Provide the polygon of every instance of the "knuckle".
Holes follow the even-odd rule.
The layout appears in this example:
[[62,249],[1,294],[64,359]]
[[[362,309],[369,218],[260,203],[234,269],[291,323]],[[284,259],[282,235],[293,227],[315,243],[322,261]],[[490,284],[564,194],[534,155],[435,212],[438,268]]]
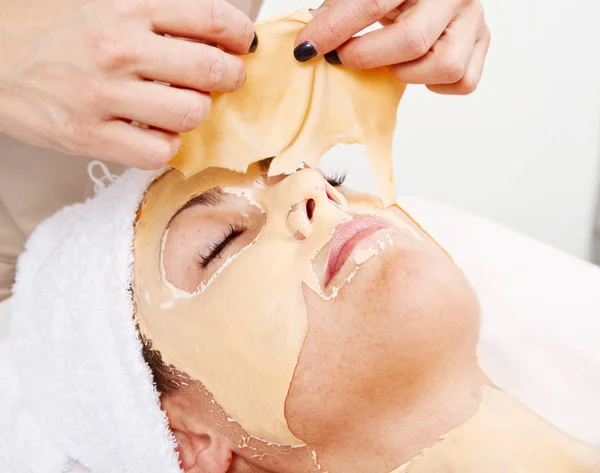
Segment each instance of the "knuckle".
[[460,80],[458,89],[460,94],[464,95],[468,95],[472,93],[478,88],[479,81],[476,77],[466,76]]
[[127,36],[114,31],[102,30],[91,34],[90,39],[91,43],[92,55],[96,65],[103,70],[112,71],[125,68],[139,57],[139,51],[125,40]]
[[106,104],[110,103],[112,99],[111,92],[110,94],[111,88],[106,86],[105,84],[99,81],[92,80],[84,87],[80,89],[80,102],[90,113],[97,113],[106,106]]
[[221,54],[214,54],[209,57],[205,63],[201,64],[200,69],[201,82],[207,91],[216,90],[223,81],[225,73],[225,62]]
[[218,35],[224,32],[226,28],[227,20],[226,16],[226,12],[221,0],[207,0],[208,22],[208,27],[209,33],[213,34]]
[[374,22],[382,18],[387,14],[386,1],[384,0],[369,0],[360,4],[359,10],[359,14],[364,18]]
[[359,69],[367,69],[369,64],[368,59],[369,55],[360,49],[359,48],[355,48],[351,46],[344,51],[344,64],[352,64],[353,67]]
[[360,53],[356,53],[354,57],[354,62],[358,70],[359,69],[366,69],[367,67],[367,61],[364,54]]
[[341,44],[347,39],[344,35],[344,31],[347,27],[348,22],[338,18],[331,21],[327,21],[324,26],[325,35],[333,39],[336,43]]
[[147,153],[138,161],[147,169],[157,169],[164,165],[177,153],[180,143],[180,139],[178,135],[162,134]]
[[233,90],[236,90],[243,86],[246,80],[246,71],[244,63],[240,58],[235,57],[234,59],[236,74],[237,74],[236,79]]
[[461,61],[455,56],[451,54],[445,54],[438,60],[437,71],[438,82],[445,83],[455,83],[461,80],[465,73],[465,67],[462,61]]
[[210,110],[210,98],[199,95],[195,99],[189,101],[180,121],[180,130],[185,131],[193,130],[206,119]]
[[490,29],[486,26],[484,28],[481,36],[482,36],[483,41],[487,42],[489,44],[491,41],[491,33]]
[[416,59],[426,54],[430,50],[430,45],[427,39],[427,36],[423,29],[419,28],[414,28],[411,32],[407,33],[403,43],[403,49],[411,55],[412,59]]
[[65,153],[75,155],[88,155],[92,144],[95,138],[97,132],[96,128],[89,124],[75,119],[68,120],[64,121],[62,130],[64,134],[63,143],[62,143]]

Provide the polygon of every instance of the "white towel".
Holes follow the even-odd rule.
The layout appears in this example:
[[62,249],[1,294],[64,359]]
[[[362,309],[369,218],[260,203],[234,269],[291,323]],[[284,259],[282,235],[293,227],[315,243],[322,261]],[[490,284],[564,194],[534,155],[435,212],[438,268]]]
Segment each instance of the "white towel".
[[76,461],[95,473],[180,473],[175,444],[151,380],[151,374],[143,359],[133,317],[133,305],[130,289],[132,277],[134,221],[139,204],[148,186],[160,173],[130,170],[87,202],[65,208],[39,225],[30,238],[19,261],[11,306],[11,353],[17,374],[0,381],[12,391],[10,408],[0,408],[0,421],[9,426],[0,455],[0,472],[5,473],[63,473]]

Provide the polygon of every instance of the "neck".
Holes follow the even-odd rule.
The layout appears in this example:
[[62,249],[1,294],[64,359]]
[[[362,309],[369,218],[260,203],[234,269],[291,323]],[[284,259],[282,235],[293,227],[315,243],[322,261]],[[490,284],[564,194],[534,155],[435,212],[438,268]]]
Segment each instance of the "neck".
[[322,445],[310,445],[317,453],[318,462],[324,472],[362,473],[367,472],[388,473],[405,463],[417,455],[424,449],[436,443],[441,436],[465,423],[477,413],[481,399],[482,387],[491,384],[475,361],[471,366],[462,368],[460,375],[438,377],[428,383],[423,383],[416,389],[407,390],[410,394],[402,393],[394,402],[390,401],[386,405],[392,406],[388,411],[381,411],[382,402],[374,404],[373,412],[361,414],[362,419],[369,418],[368,423],[363,422],[359,425],[345,425],[343,431],[336,432],[330,443]]
[[477,413],[464,424],[444,435],[443,440],[435,443],[414,458],[390,473],[428,473],[434,471],[443,471],[447,473],[479,473],[483,471],[490,473],[513,471],[525,471],[529,473],[591,473],[600,471],[600,448],[587,445],[573,438],[556,428],[528,409],[513,396],[491,387],[483,386],[482,399]]
[[473,363],[472,367],[449,379],[439,380],[424,388],[417,394],[413,392],[411,402],[401,396],[401,402],[388,403],[397,407],[387,412],[367,413],[368,422],[358,426],[345,424],[342,433],[336,432],[329,442],[300,449],[295,457],[293,452],[286,452],[287,460],[278,467],[262,469],[256,463],[252,471],[287,473],[302,473],[307,471],[337,473],[429,473],[433,471],[443,471],[449,473],[467,473],[521,471],[532,473],[592,473],[600,471],[600,449],[586,445],[565,434],[526,408],[515,398],[495,388],[477,364]]

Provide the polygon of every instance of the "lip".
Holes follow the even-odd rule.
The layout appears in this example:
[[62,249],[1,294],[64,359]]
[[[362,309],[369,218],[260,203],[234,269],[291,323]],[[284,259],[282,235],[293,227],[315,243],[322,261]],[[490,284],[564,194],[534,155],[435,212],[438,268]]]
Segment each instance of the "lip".
[[343,223],[338,227],[334,233],[330,243],[331,244],[327,260],[325,283],[326,287],[344,265],[355,249],[362,241],[380,230],[391,227],[390,223],[382,218],[369,215],[360,215],[353,218],[349,221]]

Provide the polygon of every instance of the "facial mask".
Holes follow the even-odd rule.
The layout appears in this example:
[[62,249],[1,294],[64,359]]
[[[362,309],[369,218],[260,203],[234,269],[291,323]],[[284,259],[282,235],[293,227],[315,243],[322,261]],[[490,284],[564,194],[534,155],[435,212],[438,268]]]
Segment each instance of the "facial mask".
[[[599,449],[580,442],[556,428],[540,417],[529,410],[513,396],[494,388],[483,386],[481,403],[477,413],[465,423],[441,437],[437,443],[425,449],[418,456],[390,473],[427,473],[441,470],[450,473],[480,473],[484,464],[485,471],[491,473],[502,473],[508,471],[521,471],[535,473],[596,472],[600,466],[600,456]],[[493,440],[486,433],[495,432]]]
[[[328,199],[323,178],[314,170],[300,171],[275,185],[266,186],[255,183],[261,174],[254,165],[244,175],[221,169],[210,169],[186,180],[178,171],[172,171],[156,182],[148,192],[140,212],[135,242],[135,293],[137,299],[140,331],[163,356],[164,361],[203,383],[229,415],[254,436],[273,443],[291,445],[302,445],[288,429],[284,414],[285,401],[307,328],[307,315],[302,293],[302,283],[317,293],[320,286],[309,262],[328,241],[335,227],[348,215]],[[230,261],[223,264],[217,277],[207,283],[199,293],[186,293],[166,281],[161,263],[161,253],[168,224],[174,213],[192,197],[218,185],[225,191],[245,196],[265,211],[268,217],[258,237]],[[297,203],[304,203],[308,190],[319,187],[322,200],[310,226],[304,228],[290,209]],[[303,240],[295,237],[300,228]]]
[[293,53],[295,37],[312,17],[307,8],[289,16],[255,25],[260,44],[257,52],[243,57],[247,71],[247,82],[238,90],[230,94],[212,94],[213,104],[209,118],[193,131],[182,135],[182,147],[170,164],[188,177],[208,167],[221,167],[245,173],[249,164],[267,158],[274,157],[269,170],[269,176],[290,173],[306,164],[316,169],[324,152],[339,143],[363,143],[384,204],[389,206],[397,200],[393,178],[391,152],[398,105],[405,89],[405,84],[399,83],[387,68],[359,71],[328,64],[322,57],[305,63],[296,62]]

